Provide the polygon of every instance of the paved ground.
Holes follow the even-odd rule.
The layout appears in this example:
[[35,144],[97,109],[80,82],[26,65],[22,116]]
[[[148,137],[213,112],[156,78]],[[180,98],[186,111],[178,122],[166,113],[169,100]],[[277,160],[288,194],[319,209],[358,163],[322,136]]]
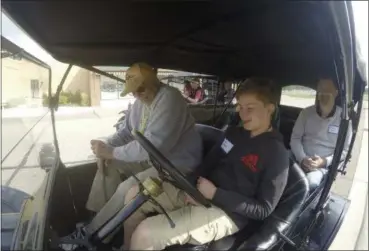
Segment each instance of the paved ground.
[[364,212],[364,218],[362,222],[360,233],[356,243],[355,250],[369,250],[368,247],[368,197],[367,195],[366,202],[366,206]]
[[[17,148],[17,154],[13,153],[8,158],[12,156],[23,156],[35,140],[44,127],[50,126],[50,115],[46,108],[14,108],[2,110],[2,146],[1,150],[2,156],[2,161],[15,145],[22,139],[21,143]],[[81,128],[81,125],[92,130],[97,127],[108,134],[114,123],[119,117],[118,112],[127,108],[128,104],[133,102],[132,98],[121,100],[111,100],[103,101],[101,107],[60,107],[56,113],[57,127],[57,132],[61,137],[66,138],[68,133],[72,134],[82,132],[87,132]],[[43,135],[42,140],[52,142],[52,131],[44,131],[48,136]],[[10,162],[8,161],[3,165],[15,165],[14,161]],[[31,132],[23,139],[29,130]],[[80,140],[76,136],[77,144]],[[62,148],[65,144],[62,141]],[[101,124],[97,121],[101,120]]]
[[[42,147],[45,145],[53,143],[53,136],[48,115],[36,126],[29,135],[22,140],[22,141],[6,159],[2,164],[2,183],[21,189],[32,194],[39,185],[44,173],[38,166],[38,155]],[[103,118],[97,116],[92,113],[88,114],[81,114],[77,117],[73,117],[69,119],[62,118],[56,120],[57,135],[59,143],[61,158],[65,163],[84,161],[91,159],[90,140],[97,137],[106,136],[114,132],[113,124],[117,121],[117,116],[111,116]],[[3,121],[3,144],[6,148],[10,148],[10,143],[13,145],[18,138],[18,131],[14,131],[13,128],[22,129],[27,125],[24,123],[18,123],[14,121],[8,122]],[[15,176],[13,172],[17,172]]]
[[330,250],[368,250],[368,178],[368,108],[367,103],[364,107],[357,137],[357,141],[354,147],[352,161],[348,164],[347,171],[347,175],[338,177],[338,178],[334,184],[332,191],[350,200],[351,202],[349,209],[342,224],[341,228],[330,248]]

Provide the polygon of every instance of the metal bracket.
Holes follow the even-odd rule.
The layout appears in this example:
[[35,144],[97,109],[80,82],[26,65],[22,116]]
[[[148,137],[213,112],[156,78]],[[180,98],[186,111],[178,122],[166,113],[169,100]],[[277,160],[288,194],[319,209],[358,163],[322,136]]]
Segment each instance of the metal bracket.
[[288,244],[293,247],[296,247],[297,246],[296,243],[295,243],[289,238],[282,233],[278,232],[279,237]]
[[73,65],[71,64],[69,64],[67,69],[66,70],[60,83],[58,86],[55,94],[49,98],[49,108],[54,110],[57,111],[58,109],[59,100],[59,96],[61,92],[66,79],[69,74],[70,71]]

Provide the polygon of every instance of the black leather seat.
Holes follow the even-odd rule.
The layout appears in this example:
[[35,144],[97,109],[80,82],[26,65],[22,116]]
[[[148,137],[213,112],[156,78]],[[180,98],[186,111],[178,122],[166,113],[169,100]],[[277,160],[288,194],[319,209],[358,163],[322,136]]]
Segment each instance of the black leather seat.
[[218,141],[219,140],[223,137],[221,136],[225,133],[223,131],[217,128],[206,125],[201,124],[197,124],[196,123],[195,128],[200,134],[202,138],[203,144],[203,156],[207,156],[206,155]]
[[177,245],[169,247],[165,250],[175,251],[184,250],[232,250],[236,249],[245,250],[269,250],[278,242],[280,233],[281,234],[288,236],[290,227],[296,220],[307,198],[309,190],[308,182],[304,173],[298,165],[291,160],[288,181],[287,185],[280,201],[274,212],[265,220],[263,222],[253,221],[244,229],[233,235],[211,243],[199,246],[189,245],[188,244],[181,246]]
[[287,185],[280,201],[276,209],[263,223],[259,231],[251,236],[245,243],[241,244],[240,249],[251,250],[266,250],[272,248],[276,243],[280,234],[288,235],[291,226],[296,220],[307,199],[309,192],[309,185],[305,174],[301,168],[295,162],[291,160],[290,165],[288,181]]

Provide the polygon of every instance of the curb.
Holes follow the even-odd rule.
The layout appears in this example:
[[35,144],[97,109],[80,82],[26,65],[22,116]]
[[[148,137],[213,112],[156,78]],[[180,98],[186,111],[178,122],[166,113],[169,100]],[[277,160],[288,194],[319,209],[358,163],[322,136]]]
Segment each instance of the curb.
[[365,213],[361,228],[359,236],[355,246],[355,250],[368,250],[368,197],[367,195],[366,207],[364,213]]
[[365,239],[365,232],[363,228],[365,224],[367,208],[368,188],[368,184],[367,173],[364,177],[364,174],[368,167],[367,158],[367,151],[363,148],[367,147],[367,138],[365,138],[366,121],[368,118],[368,110],[364,108],[359,127],[360,132],[357,135],[357,140],[360,140],[359,154],[355,161],[357,166],[352,180],[352,184],[349,191],[348,198],[351,202],[350,206],[346,214],[342,224],[334,240],[329,249],[330,250],[359,250],[355,248],[361,240]]

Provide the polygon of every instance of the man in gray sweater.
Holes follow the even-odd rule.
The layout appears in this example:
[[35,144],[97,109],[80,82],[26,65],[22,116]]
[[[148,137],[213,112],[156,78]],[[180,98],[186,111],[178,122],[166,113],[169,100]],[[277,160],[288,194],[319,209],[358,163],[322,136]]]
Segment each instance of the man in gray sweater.
[[[136,63],[127,70],[125,89],[120,96],[132,93],[136,99],[127,117],[124,125],[113,135],[105,139],[91,141],[91,148],[98,159],[98,168],[86,206],[88,210],[98,213],[87,227],[88,231],[93,231],[100,227],[120,209],[124,206],[124,199],[126,192],[137,182],[130,176],[134,173],[142,181],[148,177],[158,175],[156,169],[150,164],[148,153],[132,136],[131,131],[137,129],[178,168],[185,174],[191,172],[202,162],[202,144],[201,137],[194,127],[195,122],[181,94],[177,89],[160,83],[155,72],[152,67],[144,63]],[[121,180],[121,176],[125,176],[125,180]]]
[[[331,165],[338,136],[342,110],[335,102],[338,92],[334,83],[331,79],[320,79],[317,88],[317,105],[308,107],[302,110],[294,126],[290,142],[291,150],[296,160],[307,173],[307,177],[309,181],[311,189],[315,189],[321,183],[322,179],[327,172],[327,168]],[[351,124],[350,125],[345,144],[344,150],[340,160],[343,160],[346,156],[352,134]]]

